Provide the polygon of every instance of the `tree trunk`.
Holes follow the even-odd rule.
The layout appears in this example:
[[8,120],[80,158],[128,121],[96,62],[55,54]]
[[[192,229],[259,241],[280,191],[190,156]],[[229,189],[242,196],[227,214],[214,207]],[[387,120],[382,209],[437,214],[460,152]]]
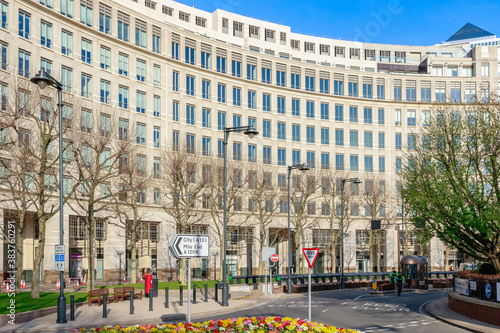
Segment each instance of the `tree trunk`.
[[370,264],[370,271],[373,271],[375,267],[375,257],[373,249],[374,245],[375,231],[371,230],[369,233],[369,243],[368,248],[369,246]]
[[45,230],[46,222],[44,214],[42,208],[40,207],[38,212],[39,222],[39,236],[38,245],[35,252],[35,256],[33,266],[33,278],[31,288],[31,297],[36,299],[40,298],[39,290],[40,284],[40,275],[41,261],[43,257],[45,241]]
[[498,256],[493,256],[492,258],[492,262],[495,268],[497,274],[499,274],[500,272],[500,257]]
[[259,249],[259,263],[258,274],[261,275],[265,274],[265,262],[266,261],[262,260],[262,256],[263,248],[265,244],[266,236],[265,230],[263,229],[263,225],[261,224],[260,232]]
[[131,238],[130,242],[131,246],[131,283],[133,284],[137,283],[137,259],[136,238],[136,234],[137,232],[135,227],[135,223],[133,221],[133,225],[131,227],[131,233],[130,231]]
[[86,290],[89,291],[94,289],[95,276],[94,253],[94,247],[93,222],[94,218],[92,212],[93,208],[91,205],[89,208],[89,213],[87,219],[87,232],[88,256],[88,277],[87,286]]
[[448,265],[449,257],[449,249],[448,245],[445,245],[445,260],[444,258],[445,264],[444,262],[445,266],[445,271],[448,271],[449,269],[449,263]]
[[19,220],[18,227],[16,231],[16,271],[15,292],[18,293],[21,291],[20,284],[23,272],[23,239],[22,235],[24,228],[24,222],[25,224],[24,218],[25,214],[21,213]]

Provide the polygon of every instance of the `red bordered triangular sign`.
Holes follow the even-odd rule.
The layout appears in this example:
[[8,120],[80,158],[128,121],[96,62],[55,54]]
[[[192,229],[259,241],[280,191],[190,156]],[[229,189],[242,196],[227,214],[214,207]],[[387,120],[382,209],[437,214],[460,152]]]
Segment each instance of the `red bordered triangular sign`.
[[318,256],[320,248],[303,248],[302,251],[307,261],[310,268],[312,269],[313,266]]

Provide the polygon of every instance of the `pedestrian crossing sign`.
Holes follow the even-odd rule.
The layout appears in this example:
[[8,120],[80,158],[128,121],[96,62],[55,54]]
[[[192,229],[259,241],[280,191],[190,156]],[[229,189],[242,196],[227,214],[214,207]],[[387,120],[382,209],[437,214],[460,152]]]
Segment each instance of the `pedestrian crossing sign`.
[[305,257],[308,263],[310,269],[311,267],[311,270],[313,266],[316,259],[317,259],[319,252],[319,248],[303,248],[302,250]]

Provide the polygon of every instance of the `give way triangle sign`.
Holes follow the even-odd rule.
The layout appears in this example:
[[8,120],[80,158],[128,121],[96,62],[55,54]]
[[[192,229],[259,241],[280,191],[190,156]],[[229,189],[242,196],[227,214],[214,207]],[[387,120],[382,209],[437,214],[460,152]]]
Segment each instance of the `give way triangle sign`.
[[318,256],[319,252],[319,248],[303,248],[302,250],[305,257],[308,263],[310,269],[311,267],[311,270]]

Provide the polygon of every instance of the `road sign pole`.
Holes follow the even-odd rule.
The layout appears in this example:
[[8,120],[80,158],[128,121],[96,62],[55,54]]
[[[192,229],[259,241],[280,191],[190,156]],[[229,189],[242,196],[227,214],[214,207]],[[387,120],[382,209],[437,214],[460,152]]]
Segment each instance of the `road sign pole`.
[[274,265],[269,267],[270,284],[270,294],[273,294],[273,289],[272,274],[272,267],[274,267]]
[[264,293],[267,294],[268,294],[267,276],[267,272],[268,262],[266,262],[265,265],[265,284]]
[[308,321],[311,321],[311,269],[309,266],[308,273]]
[[188,314],[187,321],[190,322],[191,322],[191,266],[191,259],[189,258],[187,259],[188,275]]

